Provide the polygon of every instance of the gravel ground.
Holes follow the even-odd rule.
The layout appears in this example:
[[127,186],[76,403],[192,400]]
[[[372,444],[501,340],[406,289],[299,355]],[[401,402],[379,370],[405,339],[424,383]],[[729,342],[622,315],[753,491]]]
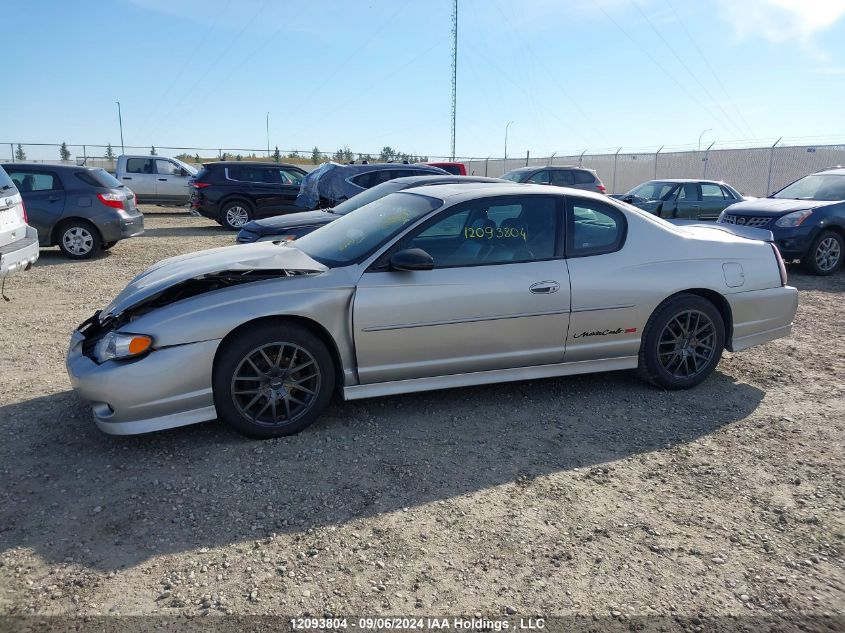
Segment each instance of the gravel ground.
[[807,618],[845,624],[843,473],[845,342],[845,272],[831,278],[812,278],[790,269],[790,281],[802,290],[794,336],[737,354],[726,354],[713,377],[691,392],[664,393],[623,372],[419,394],[333,405],[322,420],[298,436],[264,442],[248,441],[213,422],[140,437],[109,437],[95,430],[88,410],[70,391],[62,359],[72,330],[147,266],[167,256],[232,243],[233,236],[207,220],[153,207],[144,237],[126,241],[93,262],[69,262],[54,249],[43,250],[37,268],[6,283],[11,302],[0,304],[0,615],[181,614],[390,614],[577,615],[609,622],[645,615],[683,616],[699,622],[720,616]]

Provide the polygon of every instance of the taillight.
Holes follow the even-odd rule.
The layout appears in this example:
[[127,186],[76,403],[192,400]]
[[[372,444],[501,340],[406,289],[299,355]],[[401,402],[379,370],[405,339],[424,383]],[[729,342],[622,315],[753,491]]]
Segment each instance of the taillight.
[[24,203],[22,199],[20,203],[23,216],[24,223],[28,225],[28,218],[26,208]]
[[602,193],[606,193],[606,186],[605,186],[602,184],[598,184],[597,186],[597,190]]
[[197,189],[201,189],[210,186],[210,183],[198,182],[193,182],[189,185]]
[[110,193],[98,193],[97,196],[100,201],[106,206],[118,209],[125,209],[124,204],[124,197],[118,194]]
[[776,258],[779,270],[781,282],[782,287],[787,285],[787,273],[783,259],[777,247],[774,243],[770,243]]

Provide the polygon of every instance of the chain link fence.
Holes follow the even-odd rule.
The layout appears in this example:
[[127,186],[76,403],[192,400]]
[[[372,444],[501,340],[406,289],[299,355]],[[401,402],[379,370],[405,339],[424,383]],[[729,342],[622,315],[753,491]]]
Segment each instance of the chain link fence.
[[[525,157],[496,158],[461,157],[455,158],[466,165],[468,174],[497,177],[513,169],[526,166],[579,166],[595,170],[610,193],[623,193],[647,180],[663,178],[696,178],[726,181],[747,196],[764,196],[803,176],[827,167],[845,164],[845,145],[824,145],[798,145],[729,149],[704,149],[696,151],[662,151],[647,153],[618,152],[601,154],[579,154],[544,157],[532,157],[529,152]],[[121,147],[112,147],[114,157],[107,157],[107,145],[72,145],[19,143],[7,142],[0,144],[0,161],[7,162],[17,161],[87,165],[114,171],[117,154],[121,153]],[[251,148],[211,148],[155,146],[157,153],[195,164],[217,160],[272,160],[273,151]],[[295,163],[308,170],[315,168],[311,150],[279,150],[281,162]],[[352,152],[354,159],[369,158],[371,162],[378,161],[379,152]],[[125,146],[126,153],[148,155],[151,147]],[[428,156],[430,162],[450,161],[449,157]],[[331,160],[331,154],[321,153],[317,161]],[[62,146],[67,160],[61,160]]]

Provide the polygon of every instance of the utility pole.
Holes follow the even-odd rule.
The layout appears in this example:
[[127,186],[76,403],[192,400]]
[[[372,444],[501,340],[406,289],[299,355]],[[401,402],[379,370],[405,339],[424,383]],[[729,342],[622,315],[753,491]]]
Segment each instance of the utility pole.
[[120,131],[121,143],[121,154],[125,154],[124,140],[123,135],[122,118],[121,109],[121,105],[119,101],[114,102],[117,104],[119,120]]
[[452,21],[452,33],[453,37],[452,54],[451,102],[451,160],[455,162],[456,152],[456,102],[457,80],[457,56],[458,34],[458,0],[454,0],[453,4]]
[[507,148],[508,130],[509,126],[515,121],[511,121],[507,123],[505,130],[504,147],[504,151],[505,171],[507,171],[506,165],[507,155]]
[[266,126],[267,148],[267,155],[269,159],[270,153],[270,146],[269,125],[269,110],[266,115]]

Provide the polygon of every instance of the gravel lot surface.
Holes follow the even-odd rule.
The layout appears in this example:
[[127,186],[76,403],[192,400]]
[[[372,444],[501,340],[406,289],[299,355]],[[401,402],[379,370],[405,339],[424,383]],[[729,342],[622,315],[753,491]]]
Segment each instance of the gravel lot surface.
[[790,282],[802,290],[794,336],[737,354],[726,353],[715,375],[692,392],[661,392],[628,371],[334,404],[322,420],[296,437],[260,442],[246,440],[213,422],[139,437],[108,437],[95,429],[88,409],[71,393],[63,362],[71,331],[148,265],[168,256],[232,243],[233,236],[207,220],[152,207],[144,237],[126,241],[92,262],[71,262],[47,248],[33,271],[8,280],[0,320],[0,614],[300,614],[576,615],[608,621],[652,614],[693,618],[692,631],[716,616],[813,616],[832,624],[845,614],[845,443],[845,274],[815,279],[790,268]]

